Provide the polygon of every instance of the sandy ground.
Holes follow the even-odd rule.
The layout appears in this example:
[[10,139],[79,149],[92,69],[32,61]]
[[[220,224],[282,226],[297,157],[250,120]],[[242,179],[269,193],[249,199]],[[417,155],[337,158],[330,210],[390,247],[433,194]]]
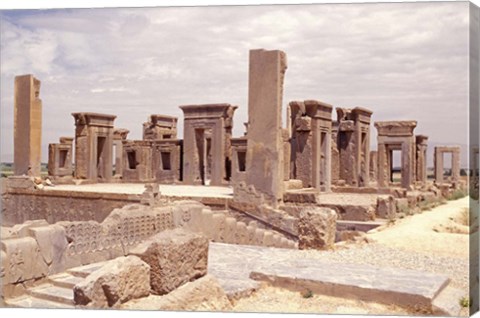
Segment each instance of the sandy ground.
[[[468,296],[468,259],[469,255],[468,244],[469,238],[468,234],[450,233],[451,228],[464,230],[464,222],[465,211],[468,207],[468,198],[463,198],[413,216],[409,216],[398,220],[383,229],[367,235],[367,237],[373,239],[373,243],[359,245],[354,243],[346,249],[341,249],[333,251],[304,251],[308,257],[328,258],[350,263],[366,263],[378,266],[400,267],[448,275],[452,280],[452,286],[465,291]],[[282,312],[348,314],[388,315],[407,315],[412,314],[405,309],[376,303],[318,295],[306,298],[301,293],[269,286],[264,286],[250,296],[239,300],[235,302],[233,311],[250,312]],[[462,316],[468,316],[468,311],[466,307],[461,311]]]
[[[397,219],[394,224],[383,230],[374,233],[368,234],[368,237],[379,243],[390,247],[436,255],[453,256],[463,258],[468,258],[469,254],[469,241],[468,230],[468,226],[461,221],[466,218],[466,214],[468,210],[469,198],[466,197],[458,200],[452,201],[428,211],[401,219]],[[450,233],[453,231],[457,231],[462,233]]]
[[318,295],[314,294],[308,298],[302,293],[269,286],[265,286],[248,298],[241,299],[235,302],[233,311],[238,312],[270,312],[293,313],[341,314],[362,315],[376,315],[380,314],[399,315],[408,315],[410,313],[404,309],[391,305],[386,305],[369,302]]

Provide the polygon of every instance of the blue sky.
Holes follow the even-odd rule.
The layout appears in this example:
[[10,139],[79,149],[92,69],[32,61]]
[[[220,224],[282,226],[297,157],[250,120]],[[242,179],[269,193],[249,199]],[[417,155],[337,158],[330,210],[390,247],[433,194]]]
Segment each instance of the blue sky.
[[[227,102],[239,106],[235,114],[234,135],[243,135],[243,122],[247,121],[248,51],[255,48],[280,49],[287,53],[289,66],[285,78],[284,110],[290,100],[318,99],[339,107],[363,106],[374,111],[373,120],[418,120],[416,133],[429,135],[431,144],[467,144],[468,133],[468,2],[447,2],[441,3],[335,4],[275,6],[93,9],[6,11],[0,12],[1,34],[0,42],[1,66],[0,89],[1,161],[11,161],[13,150],[13,80],[15,75],[31,73],[42,81],[41,96],[43,103],[43,161],[47,161],[48,143],[57,142],[60,136],[74,136],[73,112],[92,111],[118,115],[115,126],[130,129],[130,139],[141,139],[141,126],[150,114],[160,113],[179,117],[181,135],[182,113],[178,105]],[[372,148],[376,147],[376,131],[372,124]]]

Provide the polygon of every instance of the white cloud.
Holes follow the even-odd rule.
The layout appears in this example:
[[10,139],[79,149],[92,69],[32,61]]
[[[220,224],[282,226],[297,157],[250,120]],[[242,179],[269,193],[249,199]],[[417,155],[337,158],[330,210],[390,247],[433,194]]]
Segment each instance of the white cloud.
[[[337,106],[363,106],[374,110],[374,120],[418,119],[417,131],[429,135],[432,142],[465,143],[467,138],[465,124],[467,120],[468,3],[398,3],[382,4],[262,6],[116,9],[46,10],[1,13],[1,90],[2,160],[11,161],[12,141],[8,133],[12,128],[13,78],[17,74],[34,73],[42,82],[41,96],[44,104],[44,162],[47,157],[47,144],[58,140],[59,136],[74,134],[72,111],[99,111],[118,115],[116,124],[131,130],[130,138],[141,138],[141,125],[152,112],[183,117],[178,105],[214,102],[227,102],[240,106],[235,115],[234,133],[242,136],[247,113],[248,50],[263,47],[267,49],[282,49],[287,53],[289,66],[286,76],[284,105],[295,99],[319,99]],[[372,125],[372,142],[376,132]]]

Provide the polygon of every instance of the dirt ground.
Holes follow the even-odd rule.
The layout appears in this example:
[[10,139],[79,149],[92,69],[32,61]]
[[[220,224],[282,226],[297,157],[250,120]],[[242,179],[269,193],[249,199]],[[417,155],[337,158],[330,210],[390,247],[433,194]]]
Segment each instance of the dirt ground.
[[[458,200],[452,201],[428,211],[401,219],[397,219],[394,224],[382,230],[376,231],[372,231],[367,236],[376,242],[391,247],[414,251],[418,252],[453,257],[468,258],[469,254],[469,236],[468,215],[468,210],[469,198],[465,197]],[[478,221],[477,219],[476,225],[478,228]]]
[[[469,197],[467,197],[454,201],[450,201],[445,204],[419,214],[399,219],[382,229],[376,230],[366,236],[373,240],[372,247],[378,247],[387,246],[400,256],[400,264],[402,257],[411,258],[410,252],[417,255],[425,254],[439,259],[440,263],[445,258],[468,262],[469,252],[468,243],[469,239],[468,214]],[[396,315],[412,315],[407,310],[396,306],[318,295],[303,295],[299,292],[291,291],[265,285],[250,296],[236,301],[232,311],[244,312],[326,313],[333,314]],[[308,251],[309,254],[318,253],[320,258],[327,256],[318,251]],[[465,276],[464,267],[460,267],[455,271]],[[461,311],[462,316],[468,316],[468,311],[466,307]],[[474,220],[474,228],[478,234],[478,220]],[[363,249],[352,245],[348,247],[354,251]],[[329,255],[343,252],[341,250],[329,252]],[[432,268],[432,272],[439,270]]]

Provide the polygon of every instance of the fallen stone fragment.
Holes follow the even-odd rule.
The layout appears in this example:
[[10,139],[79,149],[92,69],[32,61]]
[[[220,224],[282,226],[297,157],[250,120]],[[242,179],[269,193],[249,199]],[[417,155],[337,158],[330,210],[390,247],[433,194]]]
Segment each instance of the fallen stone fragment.
[[328,249],[332,248],[335,242],[336,226],[337,215],[335,211],[329,208],[311,207],[312,208],[307,208],[300,212],[300,217],[298,222],[299,244],[299,249]]
[[150,292],[150,268],[147,264],[137,257],[134,256],[120,257],[108,262],[103,266],[85,278],[83,282],[74,286],[74,304],[97,308],[116,307],[129,300],[138,298],[148,296]]
[[131,301],[122,306],[122,309],[156,310],[208,311],[220,311],[231,310],[232,306],[225,293],[216,278],[210,275],[206,275],[198,280],[184,284],[177,289],[166,295],[162,296],[152,295],[148,297]]
[[166,294],[187,282],[192,281],[206,275],[207,271],[208,249],[209,244],[208,239],[201,235],[178,228],[178,229],[164,231],[154,236],[130,250],[130,254],[139,257],[151,267],[151,285],[152,293],[160,295]]

